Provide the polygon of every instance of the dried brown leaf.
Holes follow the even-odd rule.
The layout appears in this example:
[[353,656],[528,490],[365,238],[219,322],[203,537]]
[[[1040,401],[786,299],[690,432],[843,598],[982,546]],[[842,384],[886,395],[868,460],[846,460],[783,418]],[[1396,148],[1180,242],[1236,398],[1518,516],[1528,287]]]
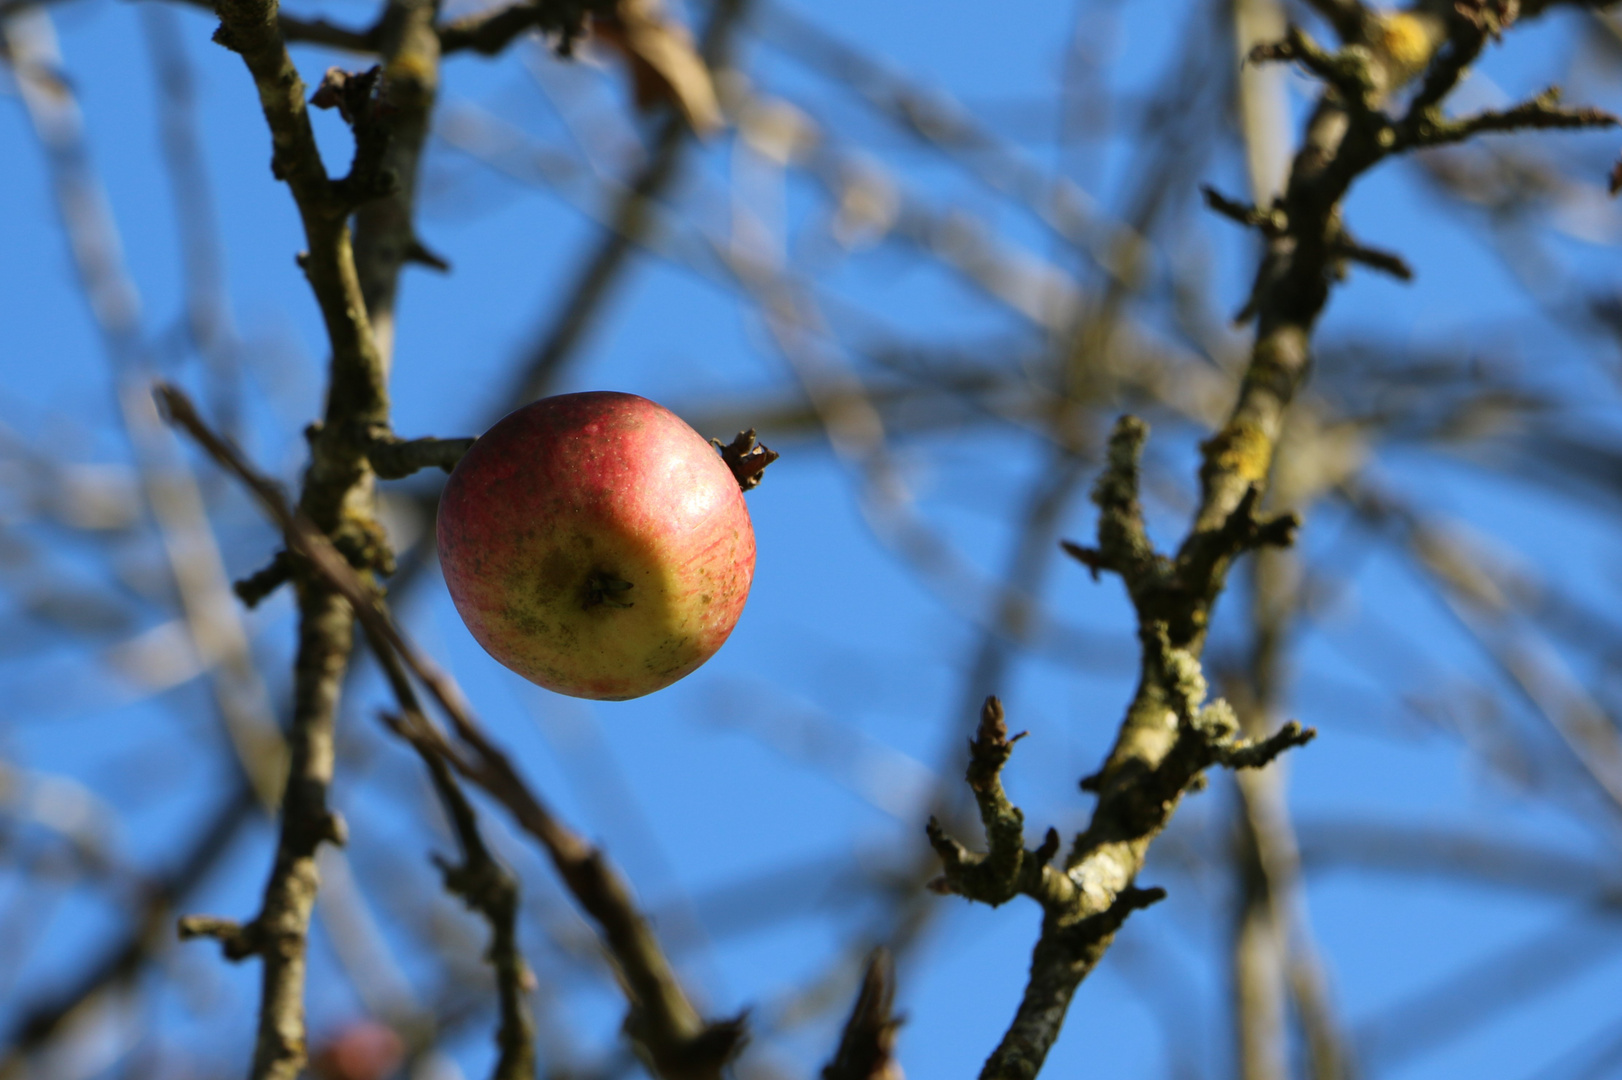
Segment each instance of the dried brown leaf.
[[633,96],[639,108],[648,109],[661,102],[674,103],[695,133],[704,138],[722,129],[724,122],[710,71],[698,53],[688,30],[668,17],[660,0],[620,0],[614,15],[593,19],[594,37],[627,57],[633,84]]

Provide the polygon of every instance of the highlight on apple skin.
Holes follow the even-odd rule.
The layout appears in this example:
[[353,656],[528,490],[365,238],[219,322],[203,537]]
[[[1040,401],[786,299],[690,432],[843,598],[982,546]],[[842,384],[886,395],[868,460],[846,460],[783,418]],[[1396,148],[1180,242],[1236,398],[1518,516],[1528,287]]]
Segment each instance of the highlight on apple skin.
[[556,692],[583,698],[624,701],[664,688],[695,670],[719,649],[740,617],[751,583],[756,552],[752,526],[738,481],[708,441],[663,406],[633,394],[601,391],[542,398],[508,415],[477,440],[452,472],[441,499],[437,524],[439,555],[450,596],[472,635],[496,660],[531,681]]

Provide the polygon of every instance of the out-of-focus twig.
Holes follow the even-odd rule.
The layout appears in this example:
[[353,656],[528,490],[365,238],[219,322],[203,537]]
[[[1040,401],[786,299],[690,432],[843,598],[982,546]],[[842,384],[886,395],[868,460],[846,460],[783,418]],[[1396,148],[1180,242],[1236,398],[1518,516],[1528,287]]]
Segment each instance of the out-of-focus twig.
[[241,767],[266,807],[274,807],[286,765],[286,755],[265,687],[253,660],[247,632],[232,599],[221,555],[199,489],[141,384],[149,367],[141,338],[139,293],[123,262],[121,238],[84,140],[83,118],[72,90],[49,74],[61,65],[49,16],[37,11],[8,20],[6,36],[26,108],[49,161],[58,204],[78,273],[109,358],[124,431],[132,446],[147,500],[156,521],[193,649],[207,667],[221,721]]
[[843,1030],[839,1046],[832,1061],[821,1071],[822,1080],[903,1080],[903,1074],[893,1055],[895,1033],[901,1022],[893,1013],[895,986],[894,961],[882,946],[871,955],[863,973],[859,995]]
[[[1239,799],[1234,850],[1238,897],[1232,955],[1234,1016],[1239,1076],[1244,1080],[1285,1080],[1290,1074],[1287,988],[1293,994],[1305,1033],[1312,1080],[1342,1080],[1346,1056],[1304,909],[1298,851],[1285,788],[1287,770],[1281,767],[1235,774]],[[1249,580],[1250,650],[1237,710],[1243,732],[1252,740],[1272,734],[1283,707],[1290,626],[1301,601],[1296,555],[1292,551],[1267,547],[1254,553]],[[1238,78],[1242,126],[1256,219],[1248,223],[1266,233],[1273,224],[1272,209],[1285,181],[1288,106],[1281,72],[1247,64]],[[1245,56],[1260,42],[1281,35],[1285,15],[1278,0],[1240,0],[1235,5],[1235,35]],[[1299,467],[1274,478],[1271,500],[1297,510],[1325,481]],[[1310,454],[1303,431],[1317,432],[1305,410],[1297,410],[1293,426],[1299,458],[1333,467],[1333,456]],[[1356,35],[1357,23],[1335,23],[1345,39]],[[1208,204],[1231,213],[1210,188],[1204,189]],[[1358,20],[1363,15],[1355,0],[1346,18]]]
[[[501,412],[545,394],[583,340],[637,247],[640,238],[650,227],[655,200],[676,180],[688,139],[687,121],[674,113],[663,120],[652,138],[647,156],[610,215],[611,227],[588,258],[570,287],[562,291],[555,302],[554,313],[528,352],[516,383],[497,405]],[[703,62],[713,70],[724,66],[734,28],[746,10],[748,0],[717,0],[703,32],[699,50]]]
[[170,872],[152,882],[139,902],[130,932],[101,951],[72,985],[25,1010],[0,1041],[0,1078],[8,1080],[27,1075],[26,1057],[50,1039],[57,1038],[86,1003],[109,988],[130,981],[170,940],[173,908],[189,896],[232,847],[243,827],[255,819],[258,806],[252,788],[240,780]]

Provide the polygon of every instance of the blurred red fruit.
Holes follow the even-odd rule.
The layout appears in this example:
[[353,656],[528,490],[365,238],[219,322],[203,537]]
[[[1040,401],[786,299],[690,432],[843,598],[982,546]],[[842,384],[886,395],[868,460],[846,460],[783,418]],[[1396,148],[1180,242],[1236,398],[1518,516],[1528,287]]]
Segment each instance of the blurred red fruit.
[[311,1073],[320,1080],[386,1080],[400,1068],[405,1056],[404,1043],[396,1032],[384,1024],[369,1019],[349,1023],[315,1053],[311,1061]]

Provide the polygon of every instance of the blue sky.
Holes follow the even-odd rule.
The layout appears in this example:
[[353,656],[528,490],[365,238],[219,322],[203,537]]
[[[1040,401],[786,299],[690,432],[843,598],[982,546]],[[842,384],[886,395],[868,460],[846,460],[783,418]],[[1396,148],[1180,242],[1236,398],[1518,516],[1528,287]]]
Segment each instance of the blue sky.
[[[563,814],[606,847],[670,926],[686,925],[716,889],[758,874],[804,865],[807,896],[916,844],[924,810],[908,797],[962,762],[942,754],[950,724],[960,723],[976,629],[963,615],[974,599],[925,581],[864,518],[857,479],[821,442],[788,436],[764,485],[748,497],[760,547],[755,590],[732,642],[698,674],[648,699],[611,705],[555,698],[501,669],[471,641],[431,571],[405,601],[411,631],[456,675],[489,725]],[[1616,838],[1506,783],[1453,731],[1415,719],[1413,695],[1441,696],[1484,665],[1401,560],[1376,551],[1304,634],[1290,713],[1320,728],[1320,741],[1290,759],[1292,804],[1302,819],[1449,825],[1616,865]],[[404,436],[473,434],[599,228],[564,198],[502,176],[440,139],[428,151],[420,232],[455,271],[407,274],[393,379],[395,429]],[[316,310],[292,258],[301,241],[291,199],[268,171],[268,141],[241,61],[209,42],[210,16],[177,8],[174,20],[193,68],[232,317],[244,346],[244,444],[263,466],[293,482],[303,459],[299,428],[319,409],[324,354]],[[0,659],[15,705],[0,721],[0,758],[75,781],[117,810],[119,849],[141,867],[163,866],[175,833],[221,795],[219,748],[200,683],[135,700],[100,672],[100,654],[68,635],[39,630]],[[1614,348],[1548,334],[1469,214],[1445,214],[1408,164],[1395,162],[1357,187],[1346,215],[1364,241],[1403,250],[1419,273],[1410,286],[1355,271],[1323,321],[1326,340],[1378,328],[1382,340],[1532,353],[1550,391],[1587,402],[1571,414],[1615,440]],[[0,98],[0,428],[79,465],[127,463],[108,362],[78,291],[38,145],[15,95]],[[1162,1076],[1185,1054],[1208,1076],[1230,1076],[1221,951],[1229,920],[1226,881],[1165,856],[1143,875],[1173,897],[1130,921],[1115,953],[1080,993],[1046,1075]],[[1308,904],[1348,1027],[1364,1032],[1452,973],[1577,917],[1568,902],[1523,892],[1341,870],[1312,878]],[[177,334],[184,289],[173,202],[157,146],[156,99],[139,4],[68,0],[49,9],[118,227],[156,368],[198,384],[198,359]],[[642,257],[626,276],[559,389],[611,388],[645,394],[691,417],[732,413],[741,401],[793,401],[797,383],[749,306],[688,269]],[[1043,597],[1092,651],[1016,657],[999,686],[1015,728],[1030,729],[1005,778],[1032,828],[1079,829],[1091,807],[1074,785],[1102,759],[1132,685],[1131,616],[1118,585],[1055,561]],[[987,116],[1047,116],[1073,14],[1064,3],[839,3],[795,10]],[[964,1075],[994,1045],[1018,998],[1039,913],[1025,902],[993,911],[941,898],[942,913],[901,969],[901,1061],[913,1078]],[[1616,538],[1605,508],[1551,497],[1431,453],[1390,452],[1371,465],[1382,482],[1472,523],[1603,605],[1616,594]],[[1044,461],[1035,441],[1006,425],[902,439],[897,458],[923,515],[983,576],[1001,572],[1024,490]],[[1581,940],[1594,962],[1575,977],[1426,1054],[1382,1059],[1371,1036],[1370,1076],[1529,1076],[1616,1019],[1622,932],[1613,915]],[[876,907],[808,903],[787,921],[730,934],[719,924],[680,960],[711,1008],[776,1016],[785,994],[826,967],[842,941],[875,930]],[[945,161],[882,126],[845,94],[751,35],[741,60],[757,87],[812,109],[830,135],[864,147],[930,205],[981,213],[1015,243],[1048,252],[1045,230]],[[916,341],[1037,347],[1039,332],[893,242],[846,258],[827,272],[828,293]],[[378,737],[370,713],[387,699],[369,677],[351,695],[337,798],[350,818],[356,867],[409,867],[432,889],[427,851],[446,848],[407,755]],[[570,147],[571,132],[542,88],[597,109],[576,119],[588,136],[629,137],[613,68],[529,71],[553,63],[527,45],[496,62],[459,56],[445,64],[444,108],[475,106],[540,143]],[[143,1046],[185,1045],[232,1072],[249,1046],[257,975],[196,944],[175,949]],[[22,927],[42,942],[0,991],[1,1018],[122,926],[118,907],[69,888],[48,906],[25,905],[17,877],[0,873],[1,912],[37,911]],[[1467,91],[1485,102],[1523,97],[1565,66],[1582,23],[1557,17],[1513,33]],[[1113,5],[1105,77],[1124,96],[1149,89],[1175,59],[1180,20],[1144,2]],[[1039,166],[1070,169],[1104,208],[1126,205],[1133,139],[1124,133],[1062,154],[1035,138],[1023,150]],[[195,910],[250,913],[268,860],[270,830],[257,826],[192,901]],[[232,573],[255,570],[276,543],[245,502],[199,464]],[[1229,223],[1194,216],[1225,313],[1242,301],[1253,250]],[[725,215],[714,194],[739,166],[725,138],[691,161],[678,201],[705,228]],[[1181,809],[1168,851],[1221,849],[1232,795],[1222,778]],[[364,1007],[337,973],[333,942],[317,934],[310,1011],[318,1034]],[[271,692],[285,699],[291,606],[284,594],[250,617]],[[832,1046],[831,1013],[762,1045],[762,1060],[804,1077]],[[612,1037],[620,1003],[601,987],[570,986],[562,1014],[583,1047]],[[1556,237],[1551,255],[1575,281],[1615,283],[1614,246]],[[817,256],[811,237],[827,200],[798,177],[784,192],[797,255]],[[555,894],[544,866],[491,810],[493,840],[538,897]],[[1582,135],[1549,148],[1596,185],[1615,139]],[[1193,476],[1195,432],[1167,426],[1153,450],[1184,483]],[[55,570],[97,580],[108,549],[90,543],[51,550]],[[1323,555],[1355,529],[1332,507],[1308,520],[1304,549]],[[488,1069],[488,1033],[480,1027],[451,1047],[468,1077]],[[1199,179],[1244,191],[1240,161],[1223,149]],[[347,133],[326,113],[316,119],[331,168],[347,159]],[[1184,515],[1169,497],[1150,509],[1158,541],[1174,542]],[[1092,521],[1082,486],[1063,515],[1063,535],[1086,537]],[[1618,87],[1597,70],[1570,88],[1614,105]],[[346,58],[298,49],[306,81]],[[298,8],[359,25],[367,4]],[[1584,221],[1614,241],[1614,213],[1593,208]],[[1311,87],[1291,77],[1298,112]]]

